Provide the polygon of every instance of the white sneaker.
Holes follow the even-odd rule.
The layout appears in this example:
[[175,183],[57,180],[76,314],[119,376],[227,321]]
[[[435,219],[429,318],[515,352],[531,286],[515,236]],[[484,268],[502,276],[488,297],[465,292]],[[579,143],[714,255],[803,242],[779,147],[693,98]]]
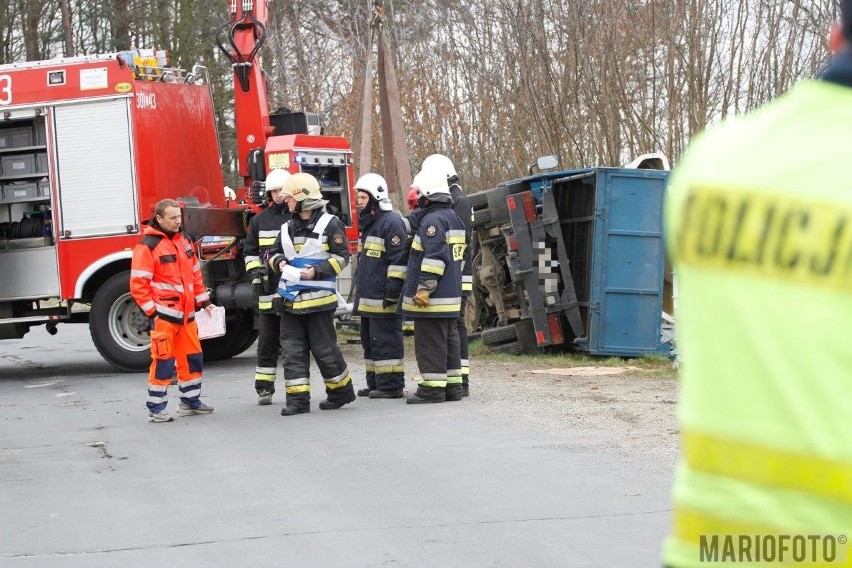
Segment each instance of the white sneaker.
[[170,422],[175,419],[165,411],[157,413],[149,412],[149,422],[155,423],[164,422]]
[[213,412],[214,408],[199,401],[199,405],[196,407],[191,407],[184,403],[180,403],[177,410],[177,414],[187,416],[201,414],[208,414]]

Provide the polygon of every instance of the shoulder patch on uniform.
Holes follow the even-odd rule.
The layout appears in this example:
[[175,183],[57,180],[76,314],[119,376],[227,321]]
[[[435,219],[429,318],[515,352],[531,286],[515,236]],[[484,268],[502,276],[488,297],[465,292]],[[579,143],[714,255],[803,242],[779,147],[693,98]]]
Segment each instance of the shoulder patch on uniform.
[[391,236],[390,241],[391,245],[395,247],[399,246],[401,242],[401,238],[400,236],[395,234]]
[[333,235],[333,242],[338,245],[342,244],[344,241],[344,235],[341,233],[337,233]]
[[431,237],[436,235],[437,231],[437,227],[433,224],[433,225],[428,226],[426,230],[426,234]]
[[143,244],[152,250],[156,247],[163,238],[162,236],[154,235],[147,235],[141,240],[141,244]]

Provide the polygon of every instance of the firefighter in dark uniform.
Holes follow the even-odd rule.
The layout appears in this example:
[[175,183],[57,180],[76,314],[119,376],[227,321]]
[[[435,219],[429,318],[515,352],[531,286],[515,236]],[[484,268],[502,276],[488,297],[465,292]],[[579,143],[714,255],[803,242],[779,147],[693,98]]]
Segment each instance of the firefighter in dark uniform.
[[419,220],[407,264],[407,277],[402,292],[401,312],[414,318],[415,354],[421,377],[416,393],[407,398],[406,403],[413,404],[462,400],[462,384],[458,329],[456,323],[461,308],[461,266],[465,250],[465,238],[464,225],[452,209],[452,199],[445,175],[437,170],[423,170],[414,179],[412,186],[417,188],[420,195],[418,204],[421,211],[414,212]]
[[373,398],[402,398],[404,385],[404,350],[401,314],[397,313],[397,306],[406,272],[404,263],[406,238],[408,231],[401,215],[393,210],[385,179],[377,174],[369,173],[360,177],[356,184],[360,236],[358,266],[356,274],[356,297],[354,309],[360,317],[361,341],[364,353],[367,387],[358,391],[358,395]]
[[250,278],[253,292],[257,298],[257,306],[259,314],[259,329],[255,377],[255,388],[259,398],[258,405],[270,405],[275,388],[275,383],[280,345],[280,316],[273,312],[272,303],[277,287],[277,280],[267,263],[271,256],[275,251],[274,247],[282,225],[290,219],[291,215],[284,199],[283,187],[290,175],[288,171],[278,168],[273,170],[267,175],[265,188],[268,206],[251,219],[244,243],[244,251],[246,271]]
[[326,201],[322,197],[318,181],[309,173],[296,173],[284,183],[285,200],[293,217],[282,226],[270,264],[280,276],[276,298],[272,301],[274,308],[281,316],[281,346],[283,351],[286,404],[281,414],[286,416],[310,412],[310,355],[313,355],[324,381],[327,398],[318,405],[321,410],[338,409],[356,398],[349,371],[338,345],[333,319],[338,304],[336,287],[337,275],[347,266],[349,253],[348,243],[342,221],[325,210]]
[[473,212],[470,201],[460,186],[460,179],[452,161],[446,156],[439,154],[434,154],[427,157],[423,162],[422,169],[436,169],[445,173],[453,201],[453,209],[465,227],[465,256],[462,267],[462,300],[460,314],[457,320],[457,327],[459,335],[460,354],[463,386],[463,396],[469,396],[469,355],[468,338],[465,317],[467,299],[472,294],[473,284],[471,249],[472,223]]

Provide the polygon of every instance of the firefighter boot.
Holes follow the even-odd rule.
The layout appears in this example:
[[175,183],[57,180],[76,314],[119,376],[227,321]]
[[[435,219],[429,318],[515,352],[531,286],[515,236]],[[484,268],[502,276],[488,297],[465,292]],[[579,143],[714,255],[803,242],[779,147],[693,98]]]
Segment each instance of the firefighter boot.
[[446,392],[445,396],[447,401],[461,401],[463,397],[463,384],[448,384],[446,387]]
[[281,412],[281,416],[288,416],[310,412],[310,392],[303,392],[301,393],[287,394],[285,406]]
[[350,380],[345,386],[335,389],[326,389],[327,395],[327,399],[319,403],[319,408],[322,410],[329,410],[338,409],[356,399],[356,394]]
[[426,387],[418,385],[418,387],[414,395],[407,397],[406,402],[408,404],[417,404],[432,403],[445,402],[446,398],[445,387]]
[[362,397],[367,397],[371,395],[369,394],[375,390],[369,387],[365,388],[359,389],[357,392],[357,396]]
[[369,398],[374,399],[396,399],[403,398],[403,389],[399,389],[381,390],[377,389],[370,392],[369,394]]
[[272,403],[273,391],[269,389],[261,389],[257,391],[259,397],[258,402],[259,405],[269,405]]

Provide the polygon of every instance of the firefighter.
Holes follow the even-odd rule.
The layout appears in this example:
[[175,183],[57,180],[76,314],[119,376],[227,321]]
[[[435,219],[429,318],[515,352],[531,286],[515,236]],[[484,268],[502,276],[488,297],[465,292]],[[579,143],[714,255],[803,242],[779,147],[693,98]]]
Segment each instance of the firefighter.
[[[727,557],[732,562],[742,562],[794,564],[805,558],[816,565],[833,565],[843,552],[837,545],[852,526],[852,443],[849,422],[852,405],[852,362],[846,333],[852,326],[852,278],[849,271],[852,206],[852,187],[847,176],[852,155],[848,141],[852,125],[852,0],[842,2],[843,26],[832,33],[831,45],[837,51],[820,80],[802,80],[783,96],[754,112],[697,136],[671,177],[666,204],[667,239],[678,280],[678,348],[682,357],[678,416],[683,451],[675,479],[673,533],[664,546],[665,564],[674,567],[699,567],[715,560],[705,557],[711,537],[718,538],[718,549],[732,545],[738,552]],[[783,553],[784,537],[798,547],[800,557]]]
[[149,319],[152,361],[149,372],[147,405],[150,422],[169,422],[173,420],[166,410],[168,389],[176,368],[180,398],[177,413],[181,415],[210,414],[214,409],[200,400],[203,364],[203,355],[194,319],[196,310],[203,308],[212,314],[213,306],[202,278],[200,263],[191,242],[181,231],[182,212],[177,201],[166,199],[157,203],[154,216],[143,230],[143,238],[133,251],[130,282],[130,290],[133,298]]
[[453,209],[465,227],[465,256],[462,266],[462,300],[460,314],[456,322],[459,336],[460,353],[462,376],[462,396],[469,397],[469,354],[468,337],[465,319],[467,301],[472,292],[473,286],[471,250],[471,242],[473,210],[470,202],[460,185],[460,179],[453,163],[448,157],[441,154],[434,154],[427,157],[422,164],[422,169],[430,169],[434,168],[446,175],[447,181],[453,201]]
[[360,177],[355,185],[359,215],[358,220],[360,236],[355,305],[354,309],[360,316],[361,341],[364,353],[367,387],[358,391],[358,395],[373,398],[402,398],[404,383],[402,316],[396,310],[406,271],[403,261],[405,256],[405,243],[408,231],[401,215],[393,210],[385,179],[377,174],[369,173]]
[[277,287],[277,280],[268,265],[274,246],[282,225],[292,216],[284,200],[283,187],[290,175],[286,169],[276,168],[267,175],[265,185],[265,208],[251,219],[244,243],[244,249],[246,272],[250,279],[253,292],[257,298],[257,306],[259,314],[259,330],[257,348],[255,378],[255,389],[259,397],[258,404],[263,405],[271,404],[275,388],[276,371],[280,349],[280,316],[273,312],[272,303]]
[[457,322],[461,305],[461,266],[465,250],[464,225],[452,209],[452,199],[445,175],[435,170],[422,170],[411,184],[418,189],[418,211],[414,211],[415,220],[411,225],[417,227],[412,243],[407,266],[407,277],[403,288],[401,308],[402,313],[414,319],[415,355],[421,376],[416,393],[407,398],[406,403],[413,404],[462,400],[462,383]]
[[349,250],[343,222],[323,209],[328,202],[324,200],[317,179],[307,173],[298,173],[291,176],[284,184],[285,201],[293,217],[282,226],[274,247],[275,253],[269,260],[269,266],[275,269],[280,276],[277,295],[272,305],[281,318],[281,346],[283,350],[286,405],[280,414],[287,416],[310,412],[310,365],[309,354],[313,355],[324,381],[327,398],[318,405],[321,410],[338,409],[356,398],[349,371],[338,345],[333,319],[338,304],[336,286],[337,276],[348,263]]

